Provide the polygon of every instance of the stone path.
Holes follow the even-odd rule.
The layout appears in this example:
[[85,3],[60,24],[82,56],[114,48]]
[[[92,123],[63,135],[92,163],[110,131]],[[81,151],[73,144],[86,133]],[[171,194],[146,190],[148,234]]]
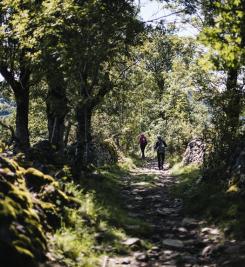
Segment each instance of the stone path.
[[[225,267],[245,266],[243,258],[242,265],[233,264],[238,258],[233,255],[233,261],[230,259],[234,253],[242,248],[241,243],[237,248],[237,244],[230,242],[225,242],[223,235],[220,230],[212,226],[208,226],[204,221],[198,221],[192,218],[188,218],[183,214],[182,203],[181,199],[172,199],[169,192],[171,186],[177,182],[175,178],[170,176],[168,171],[158,171],[157,167],[154,163],[150,163],[144,168],[135,170],[130,177],[126,177],[124,181],[125,186],[122,194],[130,216],[143,219],[152,226],[152,234],[149,241],[155,245],[149,250],[139,248],[133,253],[126,257],[110,258],[105,256],[102,267],[123,267],[127,266],[134,267],[155,267],[159,266],[164,267],[210,267],[227,266]],[[154,179],[150,187],[148,182],[136,182],[132,177],[140,175],[154,175]],[[132,237],[125,241],[125,245],[133,246],[140,242],[140,238]],[[242,256],[239,256],[240,261]]]

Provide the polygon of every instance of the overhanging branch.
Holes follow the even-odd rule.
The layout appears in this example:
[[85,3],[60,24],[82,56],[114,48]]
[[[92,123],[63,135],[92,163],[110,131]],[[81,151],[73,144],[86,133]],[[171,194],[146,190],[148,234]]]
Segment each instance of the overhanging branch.
[[166,15],[158,17],[158,18],[153,19],[145,21],[142,22],[144,23],[153,22],[164,18],[169,17],[176,14],[183,13],[187,10],[185,9],[181,9],[183,10],[176,11]]
[[14,92],[17,92],[18,88],[20,88],[19,84],[15,79],[13,74],[8,70],[6,66],[0,66],[0,72],[8,84],[10,85]]

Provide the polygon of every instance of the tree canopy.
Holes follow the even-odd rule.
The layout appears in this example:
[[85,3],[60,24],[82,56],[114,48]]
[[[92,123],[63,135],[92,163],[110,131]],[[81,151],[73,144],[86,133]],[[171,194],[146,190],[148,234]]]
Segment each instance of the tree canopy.
[[[244,231],[245,123],[244,93],[245,41],[245,0],[159,0],[166,14],[143,22],[140,17],[141,1],[121,0],[1,0],[0,5],[0,258],[5,267],[51,267],[55,266],[80,267],[111,266],[115,263],[136,264],[135,266],[217,266],[244,266]],[[196,36],[188,36],[180,31],[180,25],[186,29],[191,25],[199,30]],[[175,18],[168,24],[168,17]],[[128,254],[128,260],[121,257]]]

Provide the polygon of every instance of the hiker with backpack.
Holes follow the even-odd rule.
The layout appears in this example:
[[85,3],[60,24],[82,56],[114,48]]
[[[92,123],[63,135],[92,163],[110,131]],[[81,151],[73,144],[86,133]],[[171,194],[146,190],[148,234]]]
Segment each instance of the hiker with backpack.
[[167,147],[167,145],[165,141],[163,140],[161,136],[158,136],[157,139],[157,141],[154,147],[155,150],[157,151],[158,165],[159,170],[163,170],[163,166],[165,157],[165,147]]
[[144,134],[143,133],[140,135],[139,142],[142,155],[142,159],[145,159],[145,148],[147,144],[147,140]]

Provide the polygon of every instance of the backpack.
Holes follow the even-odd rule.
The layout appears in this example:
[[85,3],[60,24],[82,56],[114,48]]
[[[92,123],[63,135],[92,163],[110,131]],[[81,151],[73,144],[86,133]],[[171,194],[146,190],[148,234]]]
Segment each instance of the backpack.
[[140,144],[142,145],[146,145],[147,143],[146,137],[142,136],[141,138],[140,136]]
[[159,141],[157,149],[158,154],[159,153],[165,153],[165,146],[163,141],[161,141],[163,140]]

